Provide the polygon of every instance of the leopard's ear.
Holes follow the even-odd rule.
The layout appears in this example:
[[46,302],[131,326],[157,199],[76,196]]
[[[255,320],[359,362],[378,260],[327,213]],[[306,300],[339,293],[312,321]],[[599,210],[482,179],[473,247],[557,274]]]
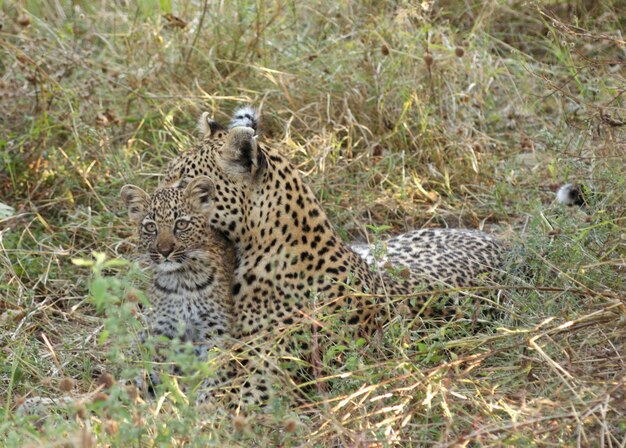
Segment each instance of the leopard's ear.
[[211,118],[209,112],[203,112],[198,123],[198,129],[202,138],[209,137],[217,137],[219,133],[223,133],[225,136],[227,132],[227,128]]
[[184,190],[184,198],[189,201],[194,209],[200,212],[205,212],[210,209],[215,193],[215,187],[213,181],[209,178],[205,176],[198,176],[189,181]]
[[137,224],[142,221],[146,214],[149,204],[150,199],[147,193],[138,186],[127,184],[120,189],[120,195],[128,211],[129,218],[132,222]]
[[220,158],[221,164],[227,173],[233,175],[243,175],[253,180],[262,172],[266,165],[265,156],[257,144],[255,132],[252,128],[239,126],[230,130],[228,136],[220,154]]

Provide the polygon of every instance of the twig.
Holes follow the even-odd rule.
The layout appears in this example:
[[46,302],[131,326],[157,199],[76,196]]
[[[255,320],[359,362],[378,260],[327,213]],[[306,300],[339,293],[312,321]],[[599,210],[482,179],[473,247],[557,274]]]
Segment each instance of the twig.
[[52,356],[52,358],[59,371],[62,375],[63,369],[61,365],[54,349],[52,345],[44,332],[41,332],[40,335],[45,344]]
[[207,10],[208,6],[208,0],[205,0],[203,5],[203,9],[201,17],[199,23],[198,28],[194,37],[194,39],[185,59],[185,64],[184,62],[185,67],[187,66],[192,52],[194,49],[200,33],[202,29]]

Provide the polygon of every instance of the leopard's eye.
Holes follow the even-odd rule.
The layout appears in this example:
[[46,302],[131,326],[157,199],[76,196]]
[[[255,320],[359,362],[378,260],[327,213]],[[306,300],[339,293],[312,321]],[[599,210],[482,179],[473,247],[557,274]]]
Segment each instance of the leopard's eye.
[[157,228],[156,224],[153,222],[147,222],[143,224],[143,230],[148,233],[155,233]]
[[180,219],[175,222],[175,229],[181,231],[186,230],[189,226],[189,222],[188,220]]

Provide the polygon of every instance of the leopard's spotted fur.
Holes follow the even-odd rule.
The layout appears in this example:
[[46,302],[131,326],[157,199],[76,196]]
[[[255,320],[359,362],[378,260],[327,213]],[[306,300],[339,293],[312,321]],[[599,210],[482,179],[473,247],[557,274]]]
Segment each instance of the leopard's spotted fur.
[[[232,335],[239,339],[254,338],[268,341],[291,357],[301,357],[310,362],[313,348],[307,339],[300,337],[305,327],[322,328],[320,314],[339,314],[344,322],[361,334],[371,334],[388,319],[388,307],[383,306],[386,297],[411,297],[410,303],[415,314],[422,310],[429,295],[415,294],[416,287],[423,294],[424,277],[419,275],[427,264],[432,275],[462,285],[472,285],[480,274],[490,274],[500,265],[500,247],[495,240],[479,233],[451,235],[438,233],[434,257],[424,256],[419,263],[409,263],[416,273],[403,280],[391,277],[384,272],[374,272],[365,261],[341,241],[310,189],[303,181],[298,171],[275,148],[259,145],[254,129],[240,126],[225,132],[221,126],[203,115],[205,135],[198,147],[181,155],[171,163],[162,185],[181,189],[193,180],[195,197],[205,204],[211,227],[220,231],[233,243],[237,256],[232,288],[233,314]],[[267,376],[262,369],[244,384],[243,397],[246,402],[266,402],[270,396]],[[449,259],[445,246],[447,241],[459,243],[456,254],[461,258]],[[264,361],[258,364],[267,367],[275,354],[260,348],[259,352]],[[434,234],[419,233],[410,237],[429,241]],[[427,311],[440,312],[440,307],[430,306]],[[299,324],[299,330],[294,331],[292,327]]]

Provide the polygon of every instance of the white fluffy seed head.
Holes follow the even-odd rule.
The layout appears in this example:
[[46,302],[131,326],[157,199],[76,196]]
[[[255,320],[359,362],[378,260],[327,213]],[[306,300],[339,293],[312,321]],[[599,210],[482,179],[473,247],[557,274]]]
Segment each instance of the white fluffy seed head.
[[585,203],[584,194],[581,186],[579,185],[569,183],[564,185],[559,188],[556,194],[557,201],[562,204],[570,206],[575,205],[582,205]]

